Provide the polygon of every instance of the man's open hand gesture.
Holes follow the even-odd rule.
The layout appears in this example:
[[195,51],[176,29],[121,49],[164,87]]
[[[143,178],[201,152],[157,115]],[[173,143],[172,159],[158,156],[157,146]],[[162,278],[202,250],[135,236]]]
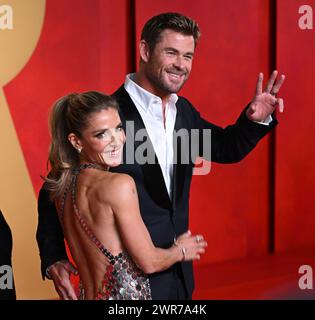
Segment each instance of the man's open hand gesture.
[[276,82],[278,72],[274,70],[271,76],[264,91],[263,90],[263,73],[259,74],[257,83],[256,92],[255,96],[246,112],[247,118],[253,121],[261,122],[265,120],[274,112],[276,107],[279,106],[279,111],[283,112],[284,108],[284,104],[283,99],[276,97],[285,79],[285,77],[283,74]]

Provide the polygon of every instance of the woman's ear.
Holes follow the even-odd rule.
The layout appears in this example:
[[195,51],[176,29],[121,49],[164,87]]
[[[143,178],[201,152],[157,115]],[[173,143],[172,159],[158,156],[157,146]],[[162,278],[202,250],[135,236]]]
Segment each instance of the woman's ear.
[[145,63],[148,62],[150,54],[149,46],[145,40],[141,40],[139,46],[140,57]]
[[70,133],[68,136],[68,139],[69,141],[72,145],[77,151],[79,153],[81,152],[83,147],[81,142],[80,140],[74,133]]

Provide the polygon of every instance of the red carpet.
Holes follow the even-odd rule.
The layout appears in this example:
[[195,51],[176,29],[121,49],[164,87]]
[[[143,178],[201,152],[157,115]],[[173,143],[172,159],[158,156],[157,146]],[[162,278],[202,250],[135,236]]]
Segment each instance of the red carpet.
[[[298,270],[301,265],[310,265],[314,271],[315,267],[315,247],[301,250],[275,254],[256,258],[245,259],[195,267],[196,290],[193,299],[224,299],[224,300],[237,299],[315,299],[315,289],[309,290],[302,290],[299,288],[298,281],[303,274],[299,274]],[[313,289],[314,287],[314,274],[313,276]]]

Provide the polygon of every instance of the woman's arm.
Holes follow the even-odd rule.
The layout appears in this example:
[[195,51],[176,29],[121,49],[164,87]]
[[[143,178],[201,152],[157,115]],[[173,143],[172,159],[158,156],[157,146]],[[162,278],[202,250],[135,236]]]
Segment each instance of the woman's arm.
[[193,260],[200,258],[200,254],[204,253],[204,249],[207,244],[200,235],[199,238],[202,241],[197,242],[196,237],[187,232],[178,238],[175,245],[167,249],[156,248],[152,241],[149,233],[142,219],[139,208],[138,197],[134,180],[129,176],[125,174],[117,174],[111,181],[110,193],[111,197],[110,204],[112,208],[124,246],[135,262],[145,273],[149,274],[167,269],[176,262]]

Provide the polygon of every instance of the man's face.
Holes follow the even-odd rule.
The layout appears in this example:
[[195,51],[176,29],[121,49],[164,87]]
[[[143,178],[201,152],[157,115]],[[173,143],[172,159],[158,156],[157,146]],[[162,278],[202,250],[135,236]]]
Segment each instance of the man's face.
[[149,52],[148,59],[145,68],[145,75],[156,91],[165,94],[177,93],[182,87],[188,78],[191,71],[195,45],[193,36],[187,36],[172,30],[166,29],[162,33],[158,42],[152,52]]

